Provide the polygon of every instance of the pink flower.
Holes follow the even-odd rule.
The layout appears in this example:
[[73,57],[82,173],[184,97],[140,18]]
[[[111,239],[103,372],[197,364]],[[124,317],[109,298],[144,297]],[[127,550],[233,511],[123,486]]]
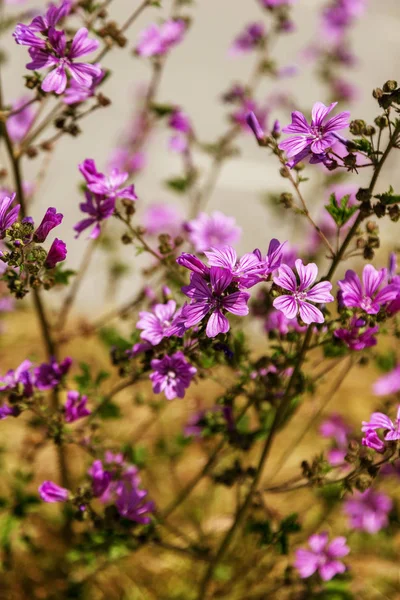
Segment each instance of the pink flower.
[[50,481],[44,481],[39,488],[39,493],[42,500],[49,503],[58,502],[66,502],[69,497],[69,490],[65,489]]
[[374,383],[373,390],[375,394],[379,396],[383,395],[387,395],[394,394],[400,391],[400,363],[392,371],[385,375],[381,377]]
[[349,526],[353,529],[365,531],[371,534],[376,533],[388,525],[388,514],[392,508],[393,504],[392,499],[385,494],[376,492],[371,488],[362,493],[356,492],[353,498],[346,501],[344,505],[344,510],[349,518]]
[[378,271],[371,265],[369,264],[364,267],[362,278],[363,282],[362,286],[357,274],[352,270],[347,271],[344,280],[337,282],[341,292],[341,300],[346,307],[351,307],[360,308],[368,314],[377,314],[382,306],[386,304],[395,298],[398,292],[398,288],[393,284],[385,285],[380,291],[379,289],[387,279],[387,269],[383,268]]
[[285,151],[287,155],[291,160],[287,163],[291,168],[309,155],[311,163],[326,162],[328,159],[327,154],[329,150],[338,140],[343,142],[343,138],[339,137],[336,132],[348,127],[350,114],[349,112],[342,112],[326,121],[327,116],[337,104],[336,102],[327,107],[322,102],[318,102],[313,106],[311,124],[308,123],[305,117],[301,112],[297,111],[292,112],[292,123],[282,129],[283,133],[292,133],[297,135],[288,138],[279,144],[279,148]]
[[180,19],[178,20],[170,20],[166,21],[161,25],[152,24],[140,34],[139,42],[136,47],[137,54],[144,57],[159,56],[165,54],[174,46],[181,42],[184,36],[186,29],[186,23]]
[[372,413],[371,417],[369,422],[362,421],[362,431],[368,433],[375,430],[382,429],[386,431],[384,438],[384,440],[389,441],[394,441],[400,439],[400,404],[398,407],[396,419],[394,423],[390,420],[388,416],[383,413],[379,412]]
[[188,222],[189,237],[190,241],[198,252],[203,252],[212,248],[219,248],[237,243],[241,235],[242,229],[236,225],[236,221],[233,217],[229,217],[218,211],[214,211],[210,216],[202,212],[193,220]]
[[159,344],[164,337],[166,337],[176,315],[176,303],[174,300],[170,300],[165,304],[156,304],[153,308],[153,312],[143,311],[139,313],[139,319],[136,325],[137,328],[142,330],[140,337],[144,340],[155,346]]
[[298,284],[293,270],[283,264],[279,269],[279,276],[272,278],[275,284],[291,293],[280,296],[274,300],[273,305],[275,308],[282,311],[288,319],[292,319],[299,313],[302,320],[308,324],[315,322],[320,323],[324,323],[324,317],[321,311],[309,302],[326,303],[335,300],[330,293],[332,286],[330,282],[324,281],[313,285],[318,273],[318,268],[316,264],[312,263],[304,265],[301,259],[296,259],[295,264],[300,283]]
[[167,233],[174,237],[181,233],[183,228],[183,219],[179,209],[170,204],[164,203],[150,204],[145,210],[142,221],[148,235],[158,235],[162,233]]
[[351,551],[347,545],[345,537],[340,537],[334,538],[328,545],[328,533],[324,533],[311,535],[308,541],[310,550],[300,549],[296,550],[296,559],[294,565],[298,571],[301,578],[307,578],[318,572],[322,580],[327,581],[331,580],[336,574],[343,573],[346,569],[345,565],[338,559],[347,555]]

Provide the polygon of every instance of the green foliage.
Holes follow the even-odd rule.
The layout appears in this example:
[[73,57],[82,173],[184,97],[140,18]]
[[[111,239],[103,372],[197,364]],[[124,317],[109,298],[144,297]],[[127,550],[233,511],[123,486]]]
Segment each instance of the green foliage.
[[131,340],[123,338],[118,331],[118,330],[112,327],[109,327],[100,329],[99,336],[100,340],[109,348],[113,347],[123,351],[131,349],[134,342]]
[[55,268],[52,275],[53,275],[54,279],[56,285],[65,285],[65,286],[69,285],[71,277],[72,277],[76,275],[76,271],[69,269],[64,269],[62,265],[58,264]]
[[102,402],[99,407],[98,412],[99,417],[105,420],[112,419],[116,419],[121,417],[121,411],[119,407],[116,403],[111,400],[107,400],[106,402]]
[[339,228],[343,227],[349,220],[358,209],[358,206],[349,206],[350,195],[344,195],[339,203],[334,193],[330,195],[329,205],[324,206],[328,212],[332,217]]
[[193,177],[176,176],[165,181],[165,185],[171,190],[179,194],[183,194],[190,189],[194,182]]
[[394,190],[392,186],[390,186],[388,192],[381,194],[376,195],[373,197],[379,199],[382,204],[386,206],[390,205],[394,205],[400,203],[400,195],[398,195],[394,194]]
[[174,111],[175,110],[174,106],[170,104],[153,103],[150,105],[150,109],[156,117],[161,118],[171,115]]
[[389,350],[385,353],[380,353],[375,356],[375,362],[380,371],[389,372],[393,370],[396,366],[397,362],[397,358],[395,350]]
[[78,391],[82,394],[97,394],[98,389],[105,380],[109,378],[110,374],[106,371],[102,370],[97,373],[97,375],[92,374],[91,366],[84,362],[81,362],[79,365],[81,370],[81,374],[76,375],[74,379],[78,386]]

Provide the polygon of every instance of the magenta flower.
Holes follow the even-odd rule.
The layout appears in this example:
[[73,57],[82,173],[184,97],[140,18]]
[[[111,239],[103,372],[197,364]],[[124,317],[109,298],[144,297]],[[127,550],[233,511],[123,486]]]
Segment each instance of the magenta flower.
[[71,45],[67,47],[67,40],[64,32],[50,28],[48,34],[48,44],[43,47],[33,46],[29,49],[29,54],[33,60],[25,66],[31,70],[39,70],[48,67],[55,67],[46,76],[43,81],[41,87],[45,92],[54,92],[59,95],[65,91],[67,84],[67,72],[81,85],[89,88],[92,83],[93,78],[100,76],[101,71],[100,67],[87,63],[74,63],[75,59],[90,53],[99,47],[99,41],[88,39],[88,29],[82,28],[77,31]]
[[[11,115],[7,120],[7,130],[10,137],[14,143],[19,143],[25,137],[31,126],[35,117],[35,111],[31,105],[28,105],[14,115]],[[31,98],[28,96],[23,96],[11,105],[12,110],[15,111],[28,103]]]
[[249,126],[256,138],[257,142],[262,142],[265,138],[265,132],[263,128],[262,128],[256,115],[253,111],[250,111],[246,116],[246,121],[248,126]]
[[376,430],[381,429],[385,430],[384,441],[394,441],[400,439],[400,404],[398,407],[396,419],[394,423],[390,420],[388,416],[383,413],[379,412],[372,413],[371,417],[369,422],[362,421],[362,432],[369,433]]
[[72,364],[72,360],[70,357],[66,357],[62,362],[58,363],[54,358],[48,363],[43,363],[35,369],[34,374],[35,375],[34,384],[40,391],[46,391],[54,388],[61,383],[62,379],[68,372]]
[[42,500],[49,503],[60,502],[66,502],[69,498],[70,491],[60,486],[51,481],[44,481],[39,488],[39,493]]
[[[79,104],[96,95],[97,88],[103,80],[105,76],[105,71],[100,70],[100,74],[93,76],[91,84],[88,86],[80,83],[74,79],[71,80],[69,86],[65,91],[63,99],[64,103],[70,105],[75,104]],[[100,68],[100,65],[96,63],[94,66]]]
[[165,304],[156,304],[153,308],[153,312],[143,311],[139,313],[139,319],[136,325],[137,328],[142,330],[140,337],[155,346],[159,344],[164,337],[166,337],[176,315],[176,303],[174,300],[170,300]]
[[210,280],[209,283],[199,274],[194,272],[191,276],[190,284],[182,288],[183,293],[191,299],[191,303],[185,308],[184,314],[186,318],[185,325],[188,328],[198,324],[204,317],[210,313],[206,328],[206,335],[209,337],[214,337],[220,333],[224,333],[228,332],[230,327],[229,322],[224,313],[226,311],[239,316],[244,316],[248,314],[249,310],[247,303],[251,295],[242,291],[227,291],[233,280],[233,276],[228,270],[217,267],[211,267],[209,275]]
[[117,489],[117,497],[115,505],[121,517],[134,521],[141,524],[147,524],[151,522],[150,515],[154,510],[154,502],[144,502],[144,498],[148,495],[148,491],[140,489],[135,485],[130,484],[126,482],[122,482]]
[[176,108],[171,114],[168,120],[168,125],[173,129],[182,133],[190,133],[192,129],[191,123],[189,118],[187,114],[180,108]]
[[358,18],[364,13],[366,6],[366,0],[333,0],[331,4],[324,9],[322,15],[322,24],[325,35],[327,35],[332,39],[338,43],[346,31],[354,22]]
[[304,115],[298,111],[292,112],[292,123],[282,129],[283,133],[292,133],[297,135],[288,138],[279,144],[279,148],[285,152],[291,160],[287,163],[291,168],[310,154],[310,163],[323,162],[327,159],[327,154],[329,150],[338,140],[343,142],[343,139],[336,132],[348,127],[350,114],[349,112],[342,112],[326,121],[327,116],[337,104],[336,102],[327,107],[322,102],[318,102],[313,106],[311,124],[308,123]]
[[11,406],[5,403],[0,405],[0,420],[4,420],[6,418],[10,416],[17,416],[20,414],[20,410],[15,406],[11,407]]
[[103,465],[101,460],[95,460],[92,464],[88,472],[92,479],[92,492],[95,497],[102,498],[107,491],[110,485],[112,480],[112,475],[110,471],[104,470]]
[[162,233],[168,233],[173,237],[174,237],[181,233],[183,228],[183,219],[181,214],[177,208],[171,204],[161,203],[149,205],[145,210],[142,220],[143,225],[146,229],[146,233],[150,235],[158,235]]
[[61,239],[55,238],[48,252],[47,257],[45,263],[46,268],[51,269],[55,267],[58,262],[64,261],[67,255],[67,250],[66,245]]
[[189,239],[195,248],[197,252],[203,252],[212,248],[220,248],[224,246],[235,244],[239,240],[242,229],[236,225],[236,221],[233,217],[229,217],[218,211],[214,211],[209,217],[206,213],[200,213],[196,218],[188,223]]
[[87,401],[87,396],[81,395],[78,391],[70,390],[67,395],[67,399],[64,407],[65,415],[65,420],[67,423],[71,423],[79,419],[87,416],[91,414],[91,411],[86,407]]
[[150,379],[152,382],[153,390],[156,394],[164,392],[167,399],[172,400],[177,397],[183,398],[185,394],[185,390],[189,387],[194,375],[198,370],[188,362],[182,352],[178,351],[171,356],[166,355],[161,359],[153,359],[151,362],[151,367],[153,371],[150,375]]
[[75,237],[79,237],[82,232],[88,228],[94,226],[89,237],[95,239],[100,235],[101,229],[101,223],[109,218],[114,214],[115,206],[115,200],[111,198],[105,198],[86,191],[85,193],[86,201],[80,204],[80,208],[82,212],[86,213],[90,216],[81,220],[74,226],[74,230],[77,232]]
[[41,243],[45,241],[50,231],[59,225],[60,225],[63,219],[63,214],[57,213],[56,208],[51,207],[47,209],[47,210],[45,215],[42,220],[42,221],[34,233],[33,238],[35,242]]
[[379,396],[384,395],[389,395],[394,394],[400,391],[400,363],[392,371],[381,377],[375,382],[373,388],[374,394]]
[[239,259],[235,250],[231,246],[227,246],[220,249],[214,248],[205,253],[210,267],[218,267],[227,270],[232,276],[232,280],[237,283],[240,287],[247,288],[251,287],[260,281],[265,269],[263,259],[255,253],[248,253]]
[[348,437],[352,430],[345,422],[341,416],[337,413],[333,413],[330,417],[321,423],[319,431],[322,436],[329,438],[334,438],[338,446],[346,446]]
[[16,195],[14,192],[10,197],[6,196],[0,199],[0,237],[4,239],[7,230],[17,221],[20,209],[20,205],[18,204],[13,207],[11,206],[15,199]]
[[230,56],[238,56],[250,52],[261,45],[265,37],[266,33],[264,25],[262,22],[250,23],[245,27],[244,31],[239,34],[235,39],[229,51]]
[[362,493],[356,492],[353,498],[347,500],[344,504],[344,510],[349,518],[349,527],[353,529],[365,531],[371,534],[376,533],[388,525],[388,513],[392,510],[393,503],[390,497],[383,493],[376,492],[371,487]]
[[387,281],[387,269],[383,268],[378,271],[371,265],[369,264],[364,267],[362,279],[362,285],[357,274],[352,270],[346,271],[345,279],[338,282],[338,285],[341,291],[341,300],[345,307],[351,307],[360,308],[368,314],[377,314],[382,306],[386,304],[395,298],[398,292],[397,286],[393,284],[384,285],[383,289],[379,289],[383,283]]
[[273,238],[270,242],[267,253],[263,260],[260,250],[256,249],[254,253],[259,259],[263,261],[263,275],[265,279],[280,267],[283,261],[284,251],[284,247],[287,242],[280,243],[277,239]]
[[166,21],[161,25],[152,24],[140,34],[139,42],[136,47],[136,51],[138,55],[146,57],[156,56],[160,56],[167,53],[171,48],[181,42],[184,36],[186,29],[186,23],[180,19],[178,20],[170,20]]
[[339,339],[340,339],[352,350],[362,350],[369,347],[375,346],[377,342],[375,335],[379,330],[379,326],[370,327],[366,327],[366,321],[355,317],[351,320],[348,328],[340,328],[334,331],[334,336]]
[[327,303],[335,300],[330,293],[332,286],[330,282],[324,281],[313,285],[318,273],[318,268],[316,264],[312,263],[304,265],[301,259],[296,259],[295,265],[299,279],[299,284],[292,269],[283,264],[279,269],[279,275],[273,278],[274,283],[290,293],[280,296],[274,300],[273,304],[274,308],[282,311],[288,319],[292,319],[299,313],[304,323],[309,324],[314,322],[319,323],[324,323],[324,318],[323,313],[310,302],[323,303]]
[[8,371],[3,377],[0,377],[0,391],[11,391],[29,398],[33,393],[32,363],[28,360],[24,360],[17,369]]
[[310,536],[308,540],[310,550],[300,549],[296,550],[296,559],[294,565],[298,571],[301,578],[307,578],[317,572],[323,581],[329,581],[336,575],[345,571],[346,567],[339,559],[349,554],[350,550],[346,543],[346,537],[340,537],[334,538],[328,545],[328,533],[324,532]]
[[114,200],[118,198],[134,201],[138,198],[135,193],[133,184],[125,187],[123,185],[130,175],[126,172],[121,172],[117,169],[112,169],[111,174],[107,176],[97,171],[96,165],[93,159],[87,159],[79,165],[79,169],[86,181],[88,188],[93,194]]
[[365,434],[361,441],[363,446],[371,448],[380,453],[384,452],[386,448],[386,444],[381,440],[375,431],[371,429],[364,432]]

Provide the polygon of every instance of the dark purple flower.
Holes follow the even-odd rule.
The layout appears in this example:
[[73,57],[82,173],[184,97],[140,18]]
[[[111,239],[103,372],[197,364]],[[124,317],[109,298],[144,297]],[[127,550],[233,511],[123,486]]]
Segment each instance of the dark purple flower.
[[212,248],[220,248],[227,245],[231,245],[239,241],[242,229],[236,225],[236,221],[233,217],[229,217],[218,211],[214,211],[210,216],[205,213],[199,213],[197,217],[188,223],[189,234],[189,238],[194,247],[197,252],[203,252]]
[[94,497],[103,497],[107,491],[111,483],[112,479],[112,474],[108,471],[103,469],[103,465],[101,460],[95,460],[88,471],[88,473],[92,478],[92,489]]
[[79,419],[87,416],[91,414],[91,411],[86,407],[87,401],[87,396],[81,395],[78,391],[70,390],[67,395],[67,399],[64,407],[65,415],[65,420],[67,423],[71,423]]
[[85,230],[90,227],[94,226],[89,237],[95,239],[100,235],[101,229],[101,222],[108,219],[113,215],[115,208],[115,199],[99,196],[86,191],[85,193],[86,201],[80,204],[81,211],[90,215],[89,217],[81,220],[74,226],[74,230],[77,232],[76,237],[78,237]]
[[72,364],[72,360],[70,357],[66,357],[62,362],[58,363],[54,358],[48,363],[43,363],[35,369],[34,373],[35,377],[34,382],[35,387],[41,391],[53,389],[61,383],[62,379],[68,372]]
[[[88,30],[84,28],[79,29],[75,35],[71,45],[67,45],[66,37],[64,31],[59,31],[51,27],[48,32],[48,43],[43,46],[32,43],[29,51],[32,61],[25,66],[31,70],[39,70],[48,67],[54,67],[46,76],[43,81],[41,87],[45,92],[54,92],[57,94],[63,94],[67,85],[67,72],[69,72],[72,78],[76,80],[78,84],[86,87],[90,87],[94,77],[99,77],[101,73],[100,67],[87,63],[74,63],[75,59],[90,53],[99,48],[99,41],[88,39]],[[35,35],[36,40],[41,41]]]
[[316,264],[312,263],[304,265],[301,259],[296,259],[295,264],[299,279],[299,284],[293,271],[285,265],[281,265],[278,276],[273,278],[274,283],[290,293],[280,296],[274,300],[273,304],[274,308],[282,311],[288,319],[292,319],[299,313],[302,320],[307,324],[314,323],[324,323],[324,318],[323,313],[310,302],[325,303],[335,300],[330,293],[332,286],[330,282],[324,281],[313,285],[318,273],[318,268]]
[[383,268],[378,271],[371,265],[369,264],[364,267],[362,279],[364,284],[361,284],[359,277],[353,270],[346,271],[345,279],[338,282],[338,285],[341,291],[341,300],[345,307],[349,307],[360,308],[368,314],[377,314],[382,306],[388,303],[396,297],[398,290],[395,284],[384,285],[383,289],[379,289],[387,279],[387,269]]
[[375,394],[379,396],[384,395],[388,395],[395,394],[400,391],[400,363],[391,371],[385,375],[381,377],[374,383],[373,390]]
[[282,129],[283,133],[292,133],[297,135],[288,138],[279,144],[279,148],[284,151],[291,160],[287,163],[291,168],[306,157],[310,155],[310,162],[323,162],[329,150],[338,140],[343,141],[335,132],[348,127],[350,114],[349,112],[343,112],[325,121],[327,116],[337,104],[336,102],[327,107],[322,102],[318,102],[313,106],[311,124],[308,123],[304,115],[298,111],[292,112],[292,123],[286,127]]
[[247,292],[239,291],[234,291],[228,294],[227,290],[233,281],[233,275],[228,270],[217,267],[210,267],[210,279],[209,284],[199,273],[192,273],[189,285],[182,288],[183,293],[191,299],[191,303],[185,308],[185,327],[190,328],[197,324],[211,312],[207,323],[206,332],[207,337],[214,337],[220,333],[226,333],[230,327],[229,322],[223,311],[227,311],[237,316],[244,316],[248,314],[249,310],[247,304],[250,296]]
[[17,221],[20,208],[20,205],[18,204],[13,207],[11,206],[15,199],[16,195],[14,192],[10,197],[6,196],[0,199],[0,234],[2,238],[4,237],[7,229],[8,229]]
[[12,408],[10,405],[4,403],[4,404],[0,405],[0,420],[2,420],[8,417],[9,416],[18,416],[19,412],[18,408],[14,406]]
[[329,581],[336,575],[345,571],[346,567],[339,559],[347,555],[351,551],[347,545],[345,537],[340,537],[334,538],[328,545],[328,533],[324,532],[310,536],[308,540],[310,550],[306,549],[298,549],[296,552],[296,559],[294,565],[298,571],[301,578],[307,578],[317,572],[323,581]]
[[57,263],[64,261],[67,255],[67,250],[66,245],[61,239],[55,238],[48,252],[47,257],[45,263],[46,268],[50,269],[54,268]]
[[262,22],[250,23],[245,27],[244,31],[239,34],[235,39],[229,51],[230,56],[238,56],[247,53],[260,46],[265,37],[266,33],[264,25]]
[[50,231],[54,228],[61,224],[63,218],[63,214],[57,213],[56,208],[51,207],[47,209],[45,216],[43,218],[41,223],[36,230],[34,234],[34,241],[41,243],[45,241]]
[[49,503],[60,502],[66,502],[69,498],[70,491],[60,486],[51,481],[44,481],[39,488],[39,493],[42,500]]
[[379,330],[379,326],[370,327],[366,327],[366,321],[355,317],[351,320],[348,328],[341,328],[334,331],[334,336],[339,339],[340,339],[352,350],[362,350],[369,347],[375,346],[377,342],[375,335]]
[[394,441],[400,439],[400,406],[399,404],[395,422],[391,421],[388,416],[383,413],[379,412],[372,413],[371,417],[369,422],[362,421],[362,432],[370,432],[376,430],[381,429],[385,430],[384,440],[389,441]]
[[139,313],[139,320],[136,325],[137,328],[142,330],[140,337],[155,346],[159,344],[166,335],[171,326],[175,316],[176,310],[176,303],[174,300],[170,300],[165,304],[156,304],[153,308],[153,312],[143,311]]
[[148,495],[148,491],[140,489],[135,485],[124,482],[117,488],[117,494],[116,507],[121,517],[137,522],[141,524],[146,524],[150,523],[150,515],[154,510],[154,502],[144,502],[144,498]]
[[117,169],[112,169],[111,174],[107,176],[102,173],[98,172],[94,160],[90,159],[87,159],[79,165],[79,169],[86,181],[89,190],[96,195],[103,196],[109,199],[115,200],[118,198],[125,199],[133,201],[137,199],[134,189],[134,185],[123,187],[123,185],[130,175],[126,172],[121,172]]
[[385,494],[377,492],[370,488],[363,492],[355,492],[354,497],[347,500],[344,504],[344,510],[349,518],[349,527],[353,529],[365,531],[371,534],[376,533],[388,525],[388,514],[392,508],[393,503],[390,497]]
[[151,367],[153,371],[150,375],[150,379],[152,382],[154,393],[160,393],[164,392],[167,399],[172,400],[177,397],[183,398],[185,394],[185,390],[189,387],[194,375],[198,370],[188,362],[182,352],[178,351],[171,356],[166,355],[161,359],[153,359],[151,362]]

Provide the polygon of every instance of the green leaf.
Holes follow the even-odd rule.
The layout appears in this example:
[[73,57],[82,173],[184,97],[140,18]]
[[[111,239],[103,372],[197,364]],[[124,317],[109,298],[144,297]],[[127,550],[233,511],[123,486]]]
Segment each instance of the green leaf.
[[396,366],[397,362],[396,354],[394,350],[390,350],[385,353],[379,354],[375,357],[375,361],[379,369],[384,372],[389,372],[393,370]]
[[373,197],[380,200],[382,204],[387,205],[392,205],[400,203],[400,195],[398,195],[394,194],[394,190],[393,190],[392,186],[390,186],[388,192],[381,194],[376,195]]
[[77,272],[73,270],[69,269],[63,269],[62,265],[57,265],[53,273],[55,284],[64,285],[68,285],[71,277],[75,276]]
[[104,420],[111,419],[116,419],[121,417],[121,412],[119,406],[110,400],[101,405],[99,409],[97,414]]
[[352,145],[352,149],[354,147],[356,151],[357,150],[364,152],[369,155],[371,154],[372,148],[371,144],[367,139],[363,138],[358,138],[356,139],[351,140]]
[[330,195],[329,205],[324,206],[328,212],[332,217],[338,227],[343,227],[358,209],[357,205],[349,207],[348,204],[350,199],[350,195],[345,195],[338,203],[335,193]]
[[121,350],[129,350],[132,346],[132,342],[122,337],[119,332],[115,328],[111,327],[102,328],[99,333],[100,340],[109,348],[112,347],[116,347]]
[[175,108],[173,105],[169,104],[152,103],[150,106],[150,110],[158,117],[160,118],[171,115],[175,110]]
[[178,177],[180,176],[165,180],[165,185],[172,190],[178,193],[182,194],[186,192],[193,184],[193,178],[185,177]]

